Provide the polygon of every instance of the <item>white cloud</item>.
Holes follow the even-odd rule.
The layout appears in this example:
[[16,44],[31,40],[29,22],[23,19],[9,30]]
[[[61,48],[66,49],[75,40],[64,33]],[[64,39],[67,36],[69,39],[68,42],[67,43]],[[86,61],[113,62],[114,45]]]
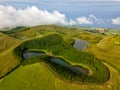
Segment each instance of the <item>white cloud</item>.
[[95,15],[90,14],[88,17],[82,16],[83,17],[79,17],[75,20],[80,24],[99,24],[104,23],[104,20],[95,16]]
[[104,23],[103,19],[99,18],[98,18],[94,15],[90,14],[92,15],[89,15],[89,20],[91,20],[99,24]]
[[116,17],[118,18],[113,18],[111,19],[112,23],[112,24],[119,25],[120,25],[120,17]]
[[80,24],[93,24],[92,20],[91,22],[87,17],[81,16],[83,17],[79,17],[75,20]]
[[[58,11],[48,12],[50,11],[44,10],[38,9],[38,8],[34,6],[25,8],[26,9],[17,9],[11,6],[6,6],[0,5],[0,28],[8,27],[25,26],[32,26],[41,25],[50,24],[69,25],[86,24],[99,24],[104,23],[104,20],[95,16],[96,15],[92,15],[92,14],[87,17],[83,16],[81,16],[75,19],[76,20],[70,19],[69,19],[64,15],[66,14],[63,14]],[[120,16],[119,18],[113,19],[111,19],[114,25],[115,24],[120,24]]]
[[62,14],[58,11],[49,12],[46,10],[41,10],[34,6],[30,7],[28,7],[25,9],[17,9],[11,6],[4,6],[0,5],[0,28],[7,27],[25,26],[33,26],[37,25],[50,24],[58,24],[67,25],[71,24],[69,25],[75,24],[75,21],[71,20],[72,19],[68,20],[67,20],[66,16],[63,14]]
[[77,23],[77,22],[71,19],[69,21],[69,25],[76,25]]

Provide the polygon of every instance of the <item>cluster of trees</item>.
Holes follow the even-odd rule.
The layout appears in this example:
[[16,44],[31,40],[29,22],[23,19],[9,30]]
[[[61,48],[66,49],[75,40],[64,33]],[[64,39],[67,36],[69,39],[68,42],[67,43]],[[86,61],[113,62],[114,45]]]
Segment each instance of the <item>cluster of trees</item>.
[[[60,75],[64,78],[68,79],[72,81],[88,82],[95,83],[102,83],[108,80],[110,75],[108,68],[104,65],[96,58],[91,54],[88,52],[79,51],[75,49],[70,45],[64,41],[60,35],[56,34],[51,34],[53,35],[48,35],[41,38],[36,39],[27,41],[21,44],[20,46],[16,47],[14,51],[17,56],[21,57],[21,60],[23,60],[22,57],[24,51],[26,50],[33,49],[37,49],[46,50],[52,52],[53,55],[62,56],[69,61],[76,63],[82,63],[86,65],[93,71],[93,75],[89,75],[81,74],[79,75],[67,68],[59,65],[57,65],[53,63],[49,63],[49,64],[53,69],[54,70]],[[49,60],[48,58],[45,59]]]

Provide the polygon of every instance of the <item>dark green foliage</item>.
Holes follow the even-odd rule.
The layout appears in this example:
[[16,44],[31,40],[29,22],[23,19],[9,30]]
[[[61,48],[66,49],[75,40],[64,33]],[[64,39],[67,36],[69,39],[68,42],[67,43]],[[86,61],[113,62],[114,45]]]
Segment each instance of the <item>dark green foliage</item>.
[[[52,52],[53,55],[57,55],[58,57],[58,55],[63,57],[67,60],[71,62],[77,63],[81,63],[87,65],[91,70],[92,72],[93,70],[93,75],[83,75],[85,74],[77,75],[76,73],[70,72],[72,71],[64,67],[58,66],[60,65],[56,65],[53,63],[51,63],[50,67],[54,69],[52,70],[54,70],[61,76],[72,81],[76,81],[79,82],[77,81],[88,83],[102,83],[108,80],[110,75],[108,68],[103,64],[96,58],[91,54],[88,52],[79,51],[75,49],[70,45],[64,41],[60,35],[56,34],[51,34],[53,35],[48,35],[41,38],[36,39],[27,41],[23,43],[19,46],[15,48],[14,52],[15,52],[18,57],[18,54],[21,58],[22,56],[24,51],[31,49],[35,49],[46,50],[49,52]],[[45,58],[48,60],[49,60],[49,58]]]

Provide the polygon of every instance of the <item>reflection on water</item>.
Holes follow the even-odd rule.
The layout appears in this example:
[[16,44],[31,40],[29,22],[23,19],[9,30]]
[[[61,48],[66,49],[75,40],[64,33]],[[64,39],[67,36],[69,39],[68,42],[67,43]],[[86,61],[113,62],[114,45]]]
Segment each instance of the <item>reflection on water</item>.
[[53,62],[60,65],[68,68],[74,72],[78,74],[85,73],[83,74],[88,74],[88,69],[82,68],[84,67],[70,65],[70,64],[61,59],[57,58],[51,58],[51,62]]
[[23,57],[26,59],[38,56],[45,55],[45,53],[43,52],[27,52],[23,54]]
[[88,42],[84,40],[80,40],[79,39],[75,40],[75,42],[73,46],[75,48],[79,50],[85,50],[87,48],[88,44]]

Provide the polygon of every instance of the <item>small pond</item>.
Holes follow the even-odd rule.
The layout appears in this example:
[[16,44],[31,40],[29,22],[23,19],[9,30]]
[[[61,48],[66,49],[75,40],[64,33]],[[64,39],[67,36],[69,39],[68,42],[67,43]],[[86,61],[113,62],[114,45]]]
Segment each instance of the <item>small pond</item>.
[[73,46],[75,48],[79,50],[85,50],[87,47],[89,43],[87,41],[78,39],[76,40],[75,41],[75,42]]
[[88,69],[84,68],[80,66],[75,66],[71,65],[65,61],[61,59],[57,58],[51,58],[51,62],[53,62],[57,64],[68,68],[74,72],[78,74],[85,73],[83,74],[88,74]]
[[27,59],[38,56],[46,55],[45,54],[44,52],[37,52],[33,51],[35,52],[31,51],[29,52],[25,52],[23,55],[24,58]]

